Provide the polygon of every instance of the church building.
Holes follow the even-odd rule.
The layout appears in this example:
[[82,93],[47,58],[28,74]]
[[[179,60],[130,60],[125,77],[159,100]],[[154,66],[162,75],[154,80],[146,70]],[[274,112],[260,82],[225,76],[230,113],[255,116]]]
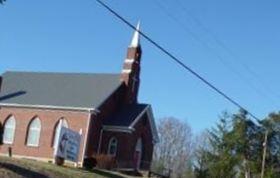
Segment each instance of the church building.
[[0,155],[6,156],[10,154],[14,157],[25,158],[47,161],[53,161],[56,140],[58,139],[58,124],[59,122],[64,126],[81,133],[81,142],[78,163],[83,166],[86,159],[94,157],[99,154],[105,154],[114,157],[117,163],[117,168],[129,168],[148,169],[152,160],[153,148],[158,141],[158,136],[156,128],[151,105],[138,102],[138,93],[140,82],[141,46],[140,43],[139,25],[133,35],[131,43],[128,48],[121,73],[117,74],[81,73],[60,73],[38,72],[29,72],[7,71],[0,76],[0,121],[3,126],[3,132],[2,145],[0,145]]

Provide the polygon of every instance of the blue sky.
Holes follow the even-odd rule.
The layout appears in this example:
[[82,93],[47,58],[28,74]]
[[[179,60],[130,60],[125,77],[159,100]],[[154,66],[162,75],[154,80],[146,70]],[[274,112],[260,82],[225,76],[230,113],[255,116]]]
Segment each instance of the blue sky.
[[[238,101],[261,119],[272,111],[278,111],[280,107],[280,88],[279,75],[280,55],[279,51],[280,37],[280,2],[276,0],[265,1],[261,0],[229,0],[143,0],[139,1],[123,0],[106,0],[108,4],[130,21],[136,24],[139,19],[141,20],[141,30],[150,36],[219,88]],[[119,73],[132,35],[132,30],[123,24],[102,8],[93,0],[74,1],[70,0],[61,0],[37,1],[33,0],[17,1],[8,0],[5,6],[0,6],[0,73],[9,70],[33,71],[70,72],[100,72]],[[142,38],[141,42],[143,51],[140,96],[139,101],[153,104],[154,114],[157,119],[162,117],[173,116],[189,123],[196,133],[217,123],[219,113],[225,110],[236,112],[236,108],[192,76],[180,68],[168,58]]]

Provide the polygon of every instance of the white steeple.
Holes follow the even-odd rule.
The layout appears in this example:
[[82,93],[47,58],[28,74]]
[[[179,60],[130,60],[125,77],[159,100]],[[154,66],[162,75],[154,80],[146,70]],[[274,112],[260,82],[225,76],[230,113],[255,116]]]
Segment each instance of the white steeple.
[[139,34],[140,26],[140,22],[139,20],[136,27],[136,31],[135,31],[131,42],[130,47],[136,48],[139,47],[140,43],[140,32]]

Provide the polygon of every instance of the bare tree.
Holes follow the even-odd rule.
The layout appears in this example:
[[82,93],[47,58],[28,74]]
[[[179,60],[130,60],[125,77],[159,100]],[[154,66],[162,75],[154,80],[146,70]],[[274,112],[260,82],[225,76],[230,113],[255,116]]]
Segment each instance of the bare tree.
[[160,171],[164,169],[172,169],[172,177],[176,177],[178,178],[187,176],[187,172],[191,170],[192,150],[192,132],[190,127],[187,123],[171,117],[169,118],[165,118],[161,119],[158,125],[158,131],[160,139],[160,143],[156,145],[154,153],[154,167]]
[[194,168],[194,174],[196,178],[205,177],[209,177],[208,173],[207,175],[208,168],[207,161],[207,157],[206,150],[210,150],[208,141],[209,139],[209,135],[207,131],[206,130],[200,133],[201,134],[196,135],[194,143],[194,154],[193,152],[194,158],[193,164]]

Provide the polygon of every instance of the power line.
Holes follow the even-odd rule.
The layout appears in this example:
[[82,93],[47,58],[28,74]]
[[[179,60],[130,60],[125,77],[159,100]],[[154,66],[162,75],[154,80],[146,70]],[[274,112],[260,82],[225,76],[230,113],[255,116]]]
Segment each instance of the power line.
[[[169,12],[168,8],[163,5],[160,0],[154,0],[153,2],[172,20],[180,27],[186,32],[191,35],[192,38],[197,41],[202,45],[210,52],[217,57],[218,60],[235,75],[254,91],[261,97],[265,98],[271,102],[267,102],[269,103],[273,103],[275,107],[276,105],[275,101],[271,98],[264,92],[258,88],[246,77],[246,78],[237,70],[229,64],[227,60],[218,53],[206,42],[199,36],[194,32],[188,26],[183,23],[175,16],[171,13]],[[217,44],[226,50],[230,55],[234,57],[234,53],[228,48],[213,34],[195,17],[191,15],[179,0],[176,0],[179,5],[189,17],[199,25],[206,32],[210,34]],[[249,68],[249,67],[245,65],[246,64],[240,62],[241,66],[248,72],[256,79],[258,79]],[[261,85],[264,86],[266,85]]]
[[[181,1],[182,0],[175,0],[180,8],[182,9],[184,13],[188,16],[199,26],[214,39],[217,44],[223,48],[224,48],[225,51],[234,58],[237,59],[239,59],[239,56],[235,53],[221,40],[210,30],[195,16],[191,13]],[[250,73],[254,78],[260,82],[260,83],[265,84],[267,84],[263,81],[259,79],[260,78],[258,74],[251,69],[248,65],[241,60],[238,60],[238,61],[244,69]],[[263,86],[265,86],[264,84]]]
[[[274,93],[273,94],[278,97],[280,96],[279,93],[278,93],[271,89],[271,85],[267,83],[267,81],[261,79],[261,78],[251,67],[241,60],[240,61],[240,56],[238,55],[230,48],[220,39],[217,37],[215,33],[214,33],[201,22],[200,19],[193,15],[189,10],[183,3],[181,0],[175,0],[180,8],[181,8],[184,13],[194,21],[197,25],[201,27],[201,29],[210,35],[218,45],[219,46],[223,48],[231,57],[237,60],[238,60],[238,62],[243,68],[246,71],[264,88],[262,89],[268,90],[270,94]],[[269,96],[271,96],[270,95],[266,95]],[[272,98],[275,99],[275,97]],[[272,100],[275,101],[277,100]]]
[[170,52],[163,47],[148,36],[146,34],[139,30],[134,26],[127,20],[114,10],[106,4],[100,0],[96,0],[100,5],[106,9],[116,17],[128,26],[134,30],[139,32],[142,36],[144,38],[149,42],[152,44],[166,55],[171,58],[174,62],[189,72],[205,84],[216,92],[234,105],[243,110],[247,111],[248,114],[253,118],[259,122],[261,120],[240,104],[225,93],[215,86],[213,84],[203,77],[201,75],[185,64],[178,58],[176,57]]

